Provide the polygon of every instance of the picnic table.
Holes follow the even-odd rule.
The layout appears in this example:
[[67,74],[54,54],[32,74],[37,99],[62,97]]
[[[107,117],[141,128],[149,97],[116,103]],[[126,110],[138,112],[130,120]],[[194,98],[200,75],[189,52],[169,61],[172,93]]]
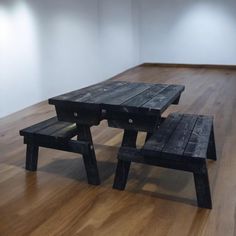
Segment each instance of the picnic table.
[[[91,183],[95,184],[99,184],[100,182],[96,159],[91,132],[90,130],[91,126],[99,125],[102,120],[107,120],[109,127],[119,128],[124,130],[122,145],[124,147],[135,147],[138,132],[142,131],[147,133],[147,137],[151,135],[161,122],[161,114],[172,104],[178,104],[181,94],[184,90],[184,85],[144,83],[136,83],[124,81],[108,81],[77,90],[49,99],[49,103],[55,106],[57,117],[59,121],[76,123],[78,132],[78,139],[81,141],[85,141],[90,143],[91,153],[85,157],[90,177]],[[118,165],[127,165],[127,162],[119,160]],[[124,167],[129,169],[129,166]]]

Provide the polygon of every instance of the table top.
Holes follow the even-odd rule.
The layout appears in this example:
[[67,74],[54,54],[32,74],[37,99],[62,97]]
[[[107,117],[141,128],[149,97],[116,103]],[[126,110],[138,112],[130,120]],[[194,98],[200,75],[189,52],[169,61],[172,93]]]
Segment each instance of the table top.
[[166,84],[136,83],[124,81],[109,81],[97,84],[81,89],[70,92],[53,98],[49,99],[49,103],[59,107],[78,107],[76,108],[84,107],[82,108],[91,107],[98,107],[103,110],[114,110],[114,111],[130,113],[143,112],[154,115],[155,114],[160,114],[170,105],[175,102],[179,98],[185,87],[182,85]]

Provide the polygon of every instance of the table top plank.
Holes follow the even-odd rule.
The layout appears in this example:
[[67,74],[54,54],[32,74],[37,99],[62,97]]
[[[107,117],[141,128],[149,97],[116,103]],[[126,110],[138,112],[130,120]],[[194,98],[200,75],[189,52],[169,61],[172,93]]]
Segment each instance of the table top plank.
[[97,102],[99,98],[104,96],[104,94],[112,94],[117,90],[122,89],[125,85],[126,87],[127,82],[123,81],[119,81],[121,82],[113,82],[105,84],[102,84],[101,87],[97,88],[96,89],[92,91],[88,91],[86,94],[86,96],[81,97],[83,98],[78,97],[74,97],[71,101],[76,102],[90,103],[94,103],[99,104],[99,102]]
[[153,98],[143,105],[142,106],[143,108],[147,108],[151,110],[158,110],[162,112],[179,97],[184,90],[184,86],[180,85],[170,85],[161,91]]
[[148,89],[134,97],[133,97],[122,104],[122,106],[129,106],[140,107],[149,101],[156,96],[157,96],[158,93],[165,89],[165,88],[169,86],[166,84],[154,84]]
[[66,109],[70,109],[75,110],[88,108],[91,109],[104,109],[111,112],[120,112],[150,115],[160,115],[165,109],[179,98],[185,87],[181,85],[176,85],[141,83],[135,83],[124,81],[108,81],[91,86],[65,94],[49,99],[49,103],[55,105],[59,109],[59,107],[66,107]]
[[88,102],[94,97],[96,97],[100,95],[98,94],[102,94],[121,86],[122,86],[128,82],[122,81],[107,81],[109,82],[105,82],[94,85],[81,89],[77,90],[54,97],[50,99],[49,100],[49,104],[54,104],[54,105],[63,103],[64,102],[83,102],[88,101]]
[[126,101],[145,91],[151,87],[152,86],[151,84],[137,83],[128,83],[123,86],[119,87],[112,91],[109,91],[103,94],[102,94],[94,99],[95,102],[105,105],[120,105]]

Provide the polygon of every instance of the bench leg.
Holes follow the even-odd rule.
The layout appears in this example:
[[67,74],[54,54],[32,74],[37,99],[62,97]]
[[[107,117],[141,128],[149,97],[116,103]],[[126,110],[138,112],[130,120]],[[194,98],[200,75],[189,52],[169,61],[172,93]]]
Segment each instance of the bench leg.
[[27,144],[26,157],[26,167],[25,165],[26,170],[32,171],[36,171],[37,169],[38,157],[38,153],[39,147],[35,145],[31,144]]
[[181,97],[180,95],[173,103],[174,105],[178,105]]
[[98,170],[97,165],[96,157],[92,139],[90,128],[89,126],[79,125],[77,125],[79,135],[78,136],[78,140],[83,141],[88,141],[90,144],[90,148],[88,152],[88,154],[84,154],[83,157],[83,159],[87,175],[88,183],[92,185],[100,185],[100,179]]
[[[123,190],[124,190],[126,185],[130,167],[131,163],[132,162],[128,161],[118,160],[114,182],[113,187],[114,189]],[[136,147],[136,143],[138,131],[125,130],[124,132],[122,144],[123,147]]]
[[199,207],[204,208],[212,209],[212,203],[210,189],[208,175],[207,167],[205,162],[202,169],[202,173],[194,173],[194,177],[196,192],[198,204]]
[[209,146],[208,144],[207,158],[213,160],[217,160],[216,150],[215,141],[214,130],[212,126],[212,128],[210,137]]

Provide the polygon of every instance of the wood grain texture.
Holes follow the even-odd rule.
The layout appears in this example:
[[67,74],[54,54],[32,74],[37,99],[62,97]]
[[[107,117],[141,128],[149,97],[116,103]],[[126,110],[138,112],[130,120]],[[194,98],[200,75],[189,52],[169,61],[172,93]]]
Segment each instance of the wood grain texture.
[[20,130],[20,135],[28,137],[42,137],[42,140],[44,136],[48,137],[49,136],[54,139],[56,140],[61,139],[70,139],[72,138],[78,133],[77,128],[75,123],[71,123],[58,121],[56,117],[54,117],[34,125],[22,130]]
[[[190,114],[172,113],[166,119],[148,140],[142,149],[142,153],[145,155],[158,156],[164,155],[165,157],[170,156],[171,159],[173,155],[174,156],[178,156],[178,158],[186,157],[188,161],[188,157],[207,158],[209,143],[212,142],[215,147],[214,139],[213,124],[213,117],[193,114],[193,115]],[[210,138],[212,133],[212,140]]]
[[[61,95],[49,99],[49,104],[55,105],[57,112],[58,120],[68,121],[70,112],[74,114],[70,121],[74,123],[74,118],[78,118],[78,123],[81,123],[80,119],[83,117],[86,109],[88,113],[98,113],[97,116],[104,110],[112,113],[116,111],[124,113],[147,113],[147,115],[161,115],[171,104],[176,102],[185,88],[183,85],[177,85],[171,84],[171,85],[148,83],[137,83],[133,82],[131,83],[123,81],[106,81],[89,87],[83,88],[80,90],[74,91]],[[66,108],[68,112],[63,117],[63,112]],[[137,103],[137,97],[139,97],[139,103]],[[140,103],[140,96],[141,95],[142,100]],[[153,88],[153,92],[149,90]],[[94,125],[96,125],[95,121]]]
[[210,141],[215,147],[213,128],[213,117],[193,114],[189,114],[171,113],[153,134],[147,141],[141,149],[136,149],[136,145],[123,145],[124,139],[121,147],[118,153],[118,162],[113,187],[115,189],[124,190],[127,183],[128,176],[131,162],[152,165],[153,166],[163,167],[192,172],[194,175],[196,192],[197,194],[198,206],[203,208],[212,209],[212,203],[206,163],[207,156],[210,152]]
[[[115,80],[172,84],[185,84],[185,91],[182,95],[178,106],[173,106],[167,110],[166,115],[172,112],[203,114],[215,116],[215,134],[219,159],[215,162],[209,162],[208,168],[214,209],[210,211],[196,208],[196,199],[192,175],[188,173],[135,164],[130,169],[129,181],[125,192],[121,192],[111,189],[115,172],[117,151],[122,139],[122,132],[116,129],[108,128],[106,122],[102,122],[100,126],[92,128],[99,170],[101,174],[102,185],[98,187],[88,186],[82,158],[77,158],[77,154],[61,152],[48,149],[41,149],[37,174],[24,171],[25,151],[22,138],[18,135],[19,130],[55,115],[54,108],[45,102],[31,107],[0,120],[0,235],[58,235],[94,235],[98,236],[115,235],[145,235],[218,236],[226,235],[231,236],[236,236],[236,157],[236,125],[235,121],[236,115],[236,70],[197,68],[183,68],[150,66],[148,67],[138,67],[114,78]],[[145,135],[139,134],[137,143],[141,146],[145,139]]]

